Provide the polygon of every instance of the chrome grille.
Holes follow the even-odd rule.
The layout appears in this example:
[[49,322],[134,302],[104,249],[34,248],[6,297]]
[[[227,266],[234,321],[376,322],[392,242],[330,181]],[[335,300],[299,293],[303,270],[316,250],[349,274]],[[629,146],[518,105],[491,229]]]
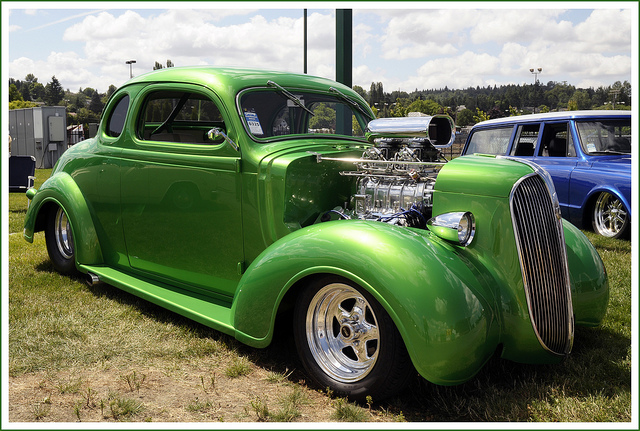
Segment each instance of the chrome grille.
[[535,331],[541,344],[550,351],[562,355],[570,352],[573,338],[573,318],[570,289],[562,223],[549,190],[554,190],[552,184],[548,187],[543,178],[535,173],[524,178],[514,186],[511,197],[512,216],[530,317]]

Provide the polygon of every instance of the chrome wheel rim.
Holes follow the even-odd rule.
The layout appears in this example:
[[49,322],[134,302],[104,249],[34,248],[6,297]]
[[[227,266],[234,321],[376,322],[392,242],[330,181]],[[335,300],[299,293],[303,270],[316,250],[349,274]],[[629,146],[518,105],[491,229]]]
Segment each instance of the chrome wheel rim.
[[311,301],[307,311],[306,322],[306,334],[310,350],[314,359],[323,372],[339,382],[348,383],[360,380],[369,374],[375,365],[380,348],[379,331],[376,317],[369,303],[357,290],[345,284],[339,283],[334,283],[325,286],[318,291]]
[[70,259],[73,257],[74,249],[73,239],[71,230],[71,226],[66,214],[61,208],[58,208],[55,219],[55,226],[54,230],[55,240],[58,250],[65,259]]
[[602,193],[598,198],[595,205],[594,214],[595,227],[599,234],[608,237],[612,237],[618,235],[624,229],[628,215],[623,203],[619,199],[608,193]]

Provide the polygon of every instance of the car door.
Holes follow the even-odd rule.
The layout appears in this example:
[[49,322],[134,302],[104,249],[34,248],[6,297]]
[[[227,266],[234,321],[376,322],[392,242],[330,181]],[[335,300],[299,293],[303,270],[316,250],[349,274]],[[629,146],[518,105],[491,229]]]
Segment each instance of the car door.
[[533,160],[547,171],[551,176],[556,190],[563,215],[565,218],[569,218],[569,211],[571,187],[571,175],[576,166],[578,161],[572,136],[570,132],[568,121],[558,121],[556,122],[545,122],[540,133],[539,143]]
[[166,283],[193,290],[232,296],[240,276],[238,269],[243,261],[241,199],[240,153],[223,141],[210,141],[206,132],[213,127],[226,128],[228,115],[215,95],[197,86],[182,84],[156,84],[148,87],[136,98],[136,129],[129,146],[123,149],[121,174],[122,182],[122,221],[130,268],[147,276]]

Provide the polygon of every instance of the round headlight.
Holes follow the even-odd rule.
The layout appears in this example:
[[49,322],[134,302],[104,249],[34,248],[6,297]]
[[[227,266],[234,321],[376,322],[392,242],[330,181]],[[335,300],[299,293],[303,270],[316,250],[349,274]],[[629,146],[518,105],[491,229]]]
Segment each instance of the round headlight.
[[472,241],[474,237],[475,233],[475,221],[473,215],[469,212],[465,212],[460,219],[458,225],[458,240],[461,245],[465,246],[469,245]]

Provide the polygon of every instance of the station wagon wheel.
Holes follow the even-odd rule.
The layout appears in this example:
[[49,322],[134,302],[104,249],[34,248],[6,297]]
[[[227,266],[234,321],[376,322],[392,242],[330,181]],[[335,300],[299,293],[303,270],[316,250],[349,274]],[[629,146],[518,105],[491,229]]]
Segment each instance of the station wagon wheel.
[[75,251],[71,223],[62,207],[57,207],[49,212],[45,232],[45,239],[49,256],[56,270],[63,274],[71,274],[76,272],[75,261]]
[[382,306],[362,288],[340,277],[326,277],[311,284],[300,296],[294,312],[294,335],[299,356],[310,377],[323,389],[330,387],[336,394],[363,400],[368,394],[378,400],[393,394],[405,385],[413,368],[402,340],[392,320]]
[[629,214],[621,200],[609,193],[603,192],[597,198],[593,211],[593,227],[596,233],[606,237],[617,238],[626,237],[629,226]]

